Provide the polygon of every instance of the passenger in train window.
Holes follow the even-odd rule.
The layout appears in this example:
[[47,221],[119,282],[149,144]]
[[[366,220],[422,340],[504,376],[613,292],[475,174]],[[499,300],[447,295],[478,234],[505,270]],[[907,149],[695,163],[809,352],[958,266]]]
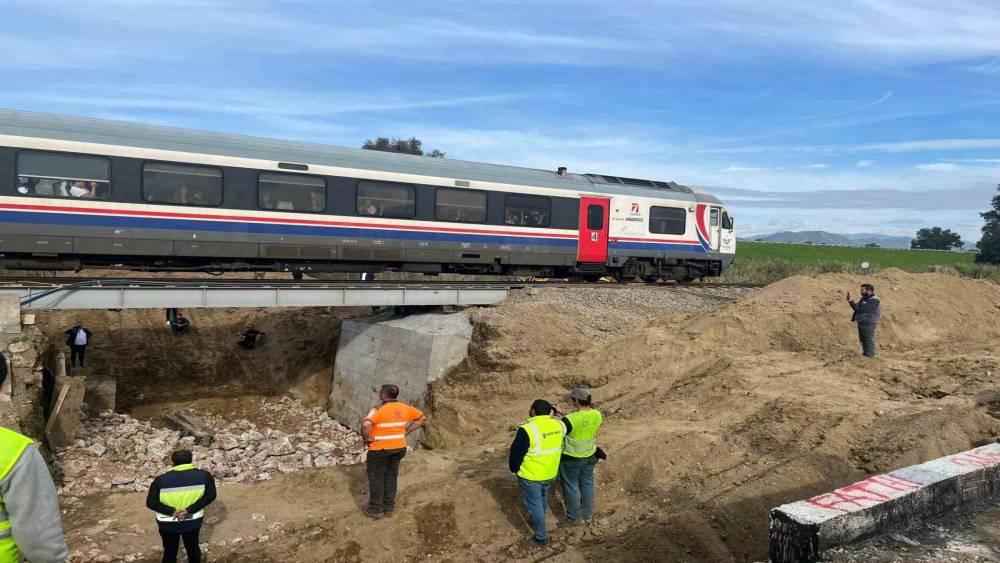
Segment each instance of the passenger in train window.
[[92,197],[93,194],[91,190],[88,182],[78,180],[73,182],[69,190],[69,195],[78,198],[85,198]]
[[295,206],[293,202],[285,200],[279,200],[276,207],[280,210],[291,210],[291,211],[295,210]]
[[16,189],[19,194],[24,194],[26,195],[32,192],[29,188],[29,180],[24,177],[19,177],[18,180]]
[[519,225],[520,223],[519,219],[518,214],[512,211],[508,210],[505,214],[505,223],[511,225]]

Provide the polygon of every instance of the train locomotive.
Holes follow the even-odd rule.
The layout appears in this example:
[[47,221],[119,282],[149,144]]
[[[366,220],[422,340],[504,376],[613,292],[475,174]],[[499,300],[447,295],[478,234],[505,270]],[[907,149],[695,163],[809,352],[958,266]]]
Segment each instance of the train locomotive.
[[721,275],[735,255],[734,219],[725,205],[712,195],[676,183],[469,162],[94,119],[0,110],[0,267],[7,269],[77,270],[96,267],[152,271],[289,271],[295,273],[388,271],[558,277],[593,280],[609,275],[620,281],[687,280]]

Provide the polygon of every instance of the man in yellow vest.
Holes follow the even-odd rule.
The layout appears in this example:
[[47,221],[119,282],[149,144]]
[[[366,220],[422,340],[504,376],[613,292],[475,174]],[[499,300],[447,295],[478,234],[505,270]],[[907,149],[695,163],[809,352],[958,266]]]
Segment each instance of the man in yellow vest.
[[375,519],[391,516],[394,511],[399,465],[407,450],[406,436],[414,432],[424,424],[425,416],[420,410],[398,401],[399,389],[396,385],[384,384],[379,391],[380,406],[371,409],[362,422],[362,436],[368,451],[366,455],[366,470],[369,482],[370,500],[364,514]]
[[593,516],[594,496],[594,470],[598,460],[596,442],[597,432],[603,422],[602,414],[593,407],[590,392],[584,388],[575,388],[565,398],[572,403],[575,410],[562,419],[567,429],[562,456],[559,467],[559,473],[566,509],[567,524],[573,525],[590,522]]
[[171,470],[155,479],[149,489],[146,503],[148,508],[156,512],[156,518],[164,549],[162,563],[175,563],[182,539],[190,563],[201,563],[201,554],[199,536],[204,518],[204,509],[216,499],[216,489],[213,476],[208,472],[197,468],[193,463],[193,453],[188,450],[179,450],[172,453],[171,460],[174,466]]
[[546,519],[546,511],[549,489],[557,478],[565,433],[564,423],[550,415],[555,411],[549,402],[540,399],[533,402],[529,410],[529,420],[519,427],[509,452],[509,470],[517,475],[518,484],[521,489],[524,502],[530,514],[534,533],[531,540],[534,544],[543,547],[548,544],[548,533]]
[[55,488],[46,463],[32,440],[7,428],[0,427],[0,563],[19,563],[25,559],[35,563],[63,563],[67,557],[67,552]]

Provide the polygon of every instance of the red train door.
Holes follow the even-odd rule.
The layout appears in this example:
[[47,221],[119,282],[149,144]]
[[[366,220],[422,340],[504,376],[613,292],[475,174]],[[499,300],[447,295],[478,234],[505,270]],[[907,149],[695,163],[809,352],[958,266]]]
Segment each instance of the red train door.
[[608,252],[609,209],[610,203],[608,199],[584,196],[580,199],[578,262],[591,263],[606,263]]

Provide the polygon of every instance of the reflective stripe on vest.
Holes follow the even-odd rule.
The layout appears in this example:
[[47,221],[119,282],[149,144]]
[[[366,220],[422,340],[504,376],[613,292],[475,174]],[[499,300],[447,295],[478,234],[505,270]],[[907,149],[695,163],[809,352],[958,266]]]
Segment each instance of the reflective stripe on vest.
[[389,401],[369,412],[365,419],[373,423],[372,432],[373,443],[369,445],[369,450],[394,449],[401,449],[407,447],[405,428],[412,422],[408,417],[411,410],[408,406],[397,401]]
[[[160,502],[167,506],[176,510],[186,509],[203,497],[205,492],[205,484],[183,486],[166,488],[162,488],[159,493],[159,498]],[[196,469],[196,466],[192,464],[184,464],[173,467],[170,471],[184,471]],[[174,522],[178,521],[172,516],[164,515],[157,513],[155,518],[159,521],[167,521]],[[197,513],[191,514],[185,519],[196,519],[204,516],[204,511],[200,509]]]
[[[0,480],[6,478],[26,449],[35,442],[24,436],[6,428],[0,427]],[[0,495],[0,563],[17,563],[21,561],[21,554],[12,535],[12,525],[2,497]]]
[[527,433],[529,440],[529,449],[523,460],[517,475],[525,479],[533,481],[545,481],[555,478],[558,473],[559,460],[563,450],[562,445],[565,432],[565,427],[562,422],[547,415],[533,417],[521,427]]
[[603,421],[601,413],[595,409],[583,411],[577,411],[566,416],[571,426],[571,432],[565,437],[564,451],[565,455],[578,458],[586,458],[592,456],[596,451],[596,435]]

